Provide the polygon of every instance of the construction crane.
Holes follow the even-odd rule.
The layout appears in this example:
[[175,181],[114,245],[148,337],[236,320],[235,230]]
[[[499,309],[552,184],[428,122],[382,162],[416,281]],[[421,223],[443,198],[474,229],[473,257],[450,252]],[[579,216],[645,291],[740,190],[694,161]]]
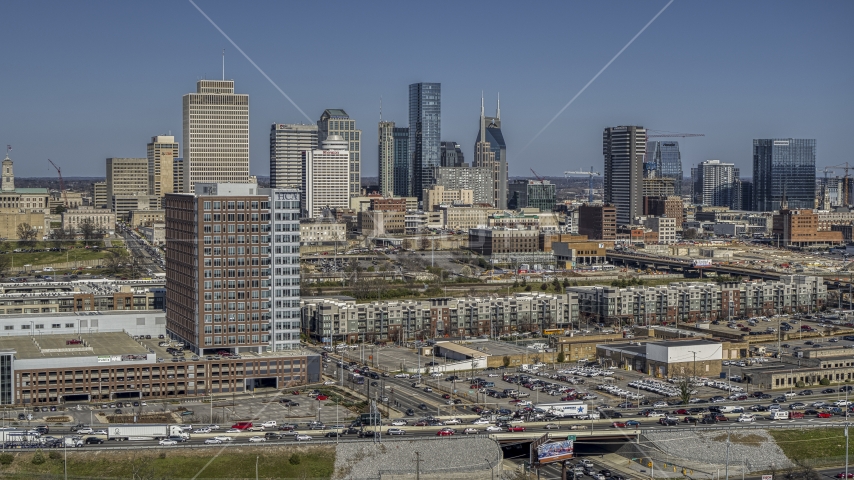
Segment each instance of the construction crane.
[[589,172],[583,171],[565,171],[564,174],[565,177],[569,177],[573,175],[588,175],[589,177],[588,198],[588,202],[593,203],[593,195],[592,182],[593,176],[600,176],[600,173],[594,171],[592,165]]
[[63,203],[65,208],[68,209],[68,204],[67,195],[65,187],[63,178],[61,174],[61,170],[52,160],[48,159],[50,163],[56,170],[58,174],[59,178],[61,195],[63,196]]
[[530,170],[539,181],[541,182],[545,181],[543,180],[545,179],[538,174],[532,168],[531,167]]
[[843,169],[845,173],[844,177],[843,186],[843,193],[840,200],[840,205],[846,205],[850,204],[849,191],[849,170],[850,168],[848,162],[838,165],[826,167],[824,168],[825,180],[825,186],[827,183],[827,176],[829,172],[835,169]]
[[652,130],[647,129],[647,138],[679,138],[698,137],[702,137],[706,135],[704,134],[682,133]]

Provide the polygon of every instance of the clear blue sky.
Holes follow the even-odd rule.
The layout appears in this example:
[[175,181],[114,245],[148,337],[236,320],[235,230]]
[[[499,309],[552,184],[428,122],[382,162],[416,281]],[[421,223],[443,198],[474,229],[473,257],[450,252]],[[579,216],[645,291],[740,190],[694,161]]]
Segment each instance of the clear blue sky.
[[[316,121],[325,108],[344,108],[363,131],[363,175],[375,175],[379,97],[383,96],[383,118],[407,125],[407,84],[420,81],[442,83],[442,139],[459,141],[471,161],[481,92],[485,90],[487,111],[494,112],[496,92],[501,92],[503,126],[511,175],[528,175],[530,167],[547,176],[566,170],[602,166],[601,135],[605,126],[636,124],[659,130],[705,133],[707,137],[681,140],[685,174],[691,165],[708,158],[734,162],[750,175],[752,138],[797,137],[818,139],[818,166],[854,162],[850,146],[854,116],[854,28],[854,1],[675,1],[545,133],[523,152],[522,148],[573,95],[666,4],[666,0],[565,2],[312,2],[199,0],[198,4]],[[237,92],[250,94],[251,172],[267,175],[269,124],[306,121],[187,1],[168,1],[1,2],[3,47],[0,51],[0,144],[12,144],[17,176],[53,176],[47,157],[56,161],[68,176],[104,176],[105,157],[143,157],[149,137],[171,131],[181,140],[181,95],[194,90],[197,78],[221,76],[221,50],[226,47],[226,77],[236,81]]]

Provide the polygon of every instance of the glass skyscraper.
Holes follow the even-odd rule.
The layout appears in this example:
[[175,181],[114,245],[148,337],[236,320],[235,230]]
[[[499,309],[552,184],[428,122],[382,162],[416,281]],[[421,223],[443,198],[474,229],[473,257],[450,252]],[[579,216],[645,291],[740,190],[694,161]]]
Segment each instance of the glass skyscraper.
[[683,171],[678,142],[670,141],[649,141],[647,144],[647,154],[646,163],[654,164],[656,172],[655,176],[662,177],[674,178],[674,195],[682,196]]
[[423,190],[429,188],[430,177],[429,173],[433,167],[440,166],[441,110],[441,83],[416,83],[409,86],[409,142],[408,149],[412,167],[412,182],[410,186],[410,194],[419,200],[423,200]]
[[780,209],[784,198],[790,209],[815,209],[815,179],[816,139],[790,139],[753,139],[753,208],[758,211],[774,211]]
[[411,196],[411,184],[410,179],[412,175],[412,169],[411,160],[409,149],[409,139],[410,129],[407,127],[394,127],[392,132],[394,145],[393,175],[394,195],[398,197],[402,197]]

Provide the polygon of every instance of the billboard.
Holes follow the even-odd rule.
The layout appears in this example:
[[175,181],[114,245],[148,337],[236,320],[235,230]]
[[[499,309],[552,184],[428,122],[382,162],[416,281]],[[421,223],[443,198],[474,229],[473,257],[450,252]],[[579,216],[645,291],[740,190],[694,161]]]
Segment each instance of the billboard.
[[563,440],[553,443],[546,443],[542,444],[537,447],[537,461],[540,465],[560,461],[571,459],[573,456],[573,440]]
[[712,265],[712,260],[710,259],[696,259],[692,261],[692,265],[694,268],[711,267]]

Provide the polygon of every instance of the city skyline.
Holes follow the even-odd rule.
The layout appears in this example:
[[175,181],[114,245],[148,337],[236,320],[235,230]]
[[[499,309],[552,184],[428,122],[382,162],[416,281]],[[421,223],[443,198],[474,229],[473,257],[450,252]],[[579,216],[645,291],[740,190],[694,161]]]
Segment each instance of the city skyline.
[[[500,92],[504,101],[504,129],[511,176],[528,176],[528,166],[547,176],[599,164],[599,134],[610,125],[642,125],[652,130],[704,133],[705,137],[679,140],[684,172],[708,158],[734,163],[746,178],[751,172],[753,138],[814,138],[818,140],[817,166],[834,165],[845,157],[844,132],[854,96],[846,87],[854,73],[851,63],[838,61],[854,42],[843,22],[854,10],[851,3],[764,2],[711,4],[675,2],[528,148],[523,148],[545,124],[666,2],[651,4],[556,4],[509,14],[506,8],[494,8],[467,33],[435,40],[435,49],[406,59],[404,42],[390,47],[396,59],[393,65],[366,55],[327,54],[342,62],[349,75],[311,78],[289,66],[314,60],[333,40],[319,39],[315,48],[285,50],[271,47],[279,32],[274,26],[279,10],[298,20],[322,16],[330,28],[344,29],[356,52],[377,41],[373,24],[390,26],[383,34],[416,37],[436,26],[430,19],[403,27],[381,8],[345,5],[330,10],[308,5],[233,8],[224,2],[198,3],[313,120],[331,106],[344,108],[359,125],[373,125],[379,114],[379,98],[384,97],[384,118],[406,128],[408,114],[407,85],[420,82],[443,83],[443,141],[458,141],[465,152],[473,152],[477,130],[472,113],[482,89],[488,99]],[[0,53],[5,68],[0,74],[8,95],[0,128],[4,142],[13,145],[18,177],[54,176],[47,157],[57,162],[69,176],[103,176],[103,158],[143,158],[146,140],[156,135],[174,135],[183,148],[180,98],[196,80],[222,78],[221,51],[225,46],[225,78],[235,80],[239,91],[254,98],[250,122],[250,174],[268,175],[269,125],[307,122],[189,3],[168,4],[169,18],[161,18],[151,5],[54,5],[46,15],[36,4],[5,4],[0,10],[8,18],[17,18],[4,31],[16,42]],[[503,30],[492,53],[502,52],[502,75],[495,75],[494,57],[464,59],[449,73],[435,67],[466,46],[477,48],[496,25]],[[363,127],[362,176],[377,175],[376,130]],[[461,5],[457,21],[464,24],[484,13],[473,5]],[[47,138],[36,125],[47,120],[64,127]],[[299,20],[289,33],[297,36],[312,29]],[[94,131],[105,140],[94,147],[84,142]],[[633,77],[634,89],[619,87],[628,73]],[[141,68],[155,58],[160,68]],[[598,32],[607,27],[610,35],[601,39]],[[138,27],[159,23],[157,31]],[[769,21],[758,24],[751,19],[761,16]]]

